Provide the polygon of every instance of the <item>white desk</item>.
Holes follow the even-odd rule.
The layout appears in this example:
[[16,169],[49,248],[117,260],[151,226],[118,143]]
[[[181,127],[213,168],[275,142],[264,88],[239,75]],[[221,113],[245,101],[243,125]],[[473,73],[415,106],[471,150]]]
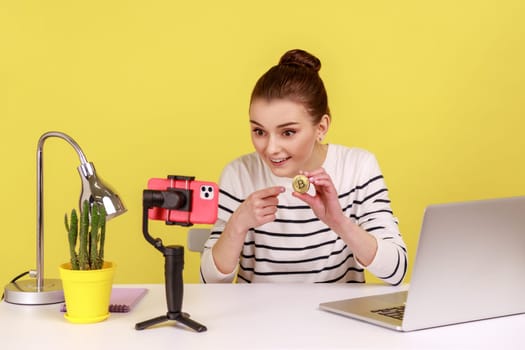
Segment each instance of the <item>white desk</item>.
[[525,349],[525,315],[512,316],[406,333],[401,333],[329,313],[318,309],[319,302],[393,291],[405,288],[374,285],[319,284],[255,284],[251,285],[209,284],[186,284],[183,311],[191,314],[192,319],[207,326],[207,332],[198,333],[184,326],[171,321],[140,331],[134,329],[135,323],[166,314],[164,286],[160,285],[140,285],[149,289],[148,293],[130,313],[113,313],[105,322],[83,325],[67,323],[59,309],[59,305],[35,306],[22,306],[0,302],[0,348],[5,349],[98,349],[292,349],[331,349],[336,348],[365,349]]

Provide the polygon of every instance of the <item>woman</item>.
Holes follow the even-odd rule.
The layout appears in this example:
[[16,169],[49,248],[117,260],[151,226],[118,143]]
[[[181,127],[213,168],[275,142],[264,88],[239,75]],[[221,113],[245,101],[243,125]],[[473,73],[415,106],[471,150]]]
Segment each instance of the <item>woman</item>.
[[[318,73],[321,63],[316,57],[302,50],[292,50],[285,53],[278,64],[265,73],[257,82],[252,93],[249,110],[252,141],[256,152],[238,158],[225,167],[220,178],[219,217],[205,246],[201,261],[201,278],[203,282],[232,282],[236,276],[239,282],[365,282],[364,268],[388,283],[395,285],[401,282],[406,272],[407,262],[406,248],[391,209],[387,189],[375,157],[365,150],[323,143],[331,122],[325,87]],[[292,186],[292,179],[299,174],[305,175],[311,185],[306,193],[295,192]]]

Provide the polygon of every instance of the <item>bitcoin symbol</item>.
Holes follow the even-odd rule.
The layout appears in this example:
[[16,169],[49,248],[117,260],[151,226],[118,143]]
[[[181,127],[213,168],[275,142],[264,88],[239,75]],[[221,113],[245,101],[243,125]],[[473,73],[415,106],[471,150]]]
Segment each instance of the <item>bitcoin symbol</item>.
[[293,184],[294,191],[301,193],[305,193],[308,191],[310,184],[307,177],[303,175],[297,175],[293,180],[292,186]]

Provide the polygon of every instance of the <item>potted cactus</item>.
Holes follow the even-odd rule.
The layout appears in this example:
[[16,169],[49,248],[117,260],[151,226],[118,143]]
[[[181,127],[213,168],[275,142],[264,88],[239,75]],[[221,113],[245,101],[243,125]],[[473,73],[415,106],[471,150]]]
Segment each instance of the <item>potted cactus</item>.
[[66,213],[65,218],[65,224],[68,235],[71,268],[74,270],[94,270],[102,268],[104,260],[104,252],[106,221],[106,213],[104,207],[96,202],[91,208],[87,200],[85,200],[82,207],[80,225],[78,222],[78,216],[75,209],[73,209],[69,221]]
[[82,209],[79,217],[73,208],[69,218],[65,214],[65,224],[68,237],[70,256],[70,262],[61,265],[59,269],[63,285],[66,308],[65,318],[74,323],[90,323],[102,321],[109,317],[109,306],[114,270],[114,263],[104,261],[104,250],[106,227],[106,213],[102,205],[95,203],[91,206],[86,199],[82,205]]

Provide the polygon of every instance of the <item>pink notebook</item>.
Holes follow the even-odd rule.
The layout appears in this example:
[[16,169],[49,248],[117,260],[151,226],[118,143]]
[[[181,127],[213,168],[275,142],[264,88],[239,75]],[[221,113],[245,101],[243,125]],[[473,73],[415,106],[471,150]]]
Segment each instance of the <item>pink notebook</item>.
[[[109,311],[123,313],[131,311],[133,307],[137,304],[148,291],[146,288],[132,288],[120,287],[118,288],[113,288],[110,299]],[[61,307],[60,311],[65,312],[66,310],[66,306],[64,303]]]

